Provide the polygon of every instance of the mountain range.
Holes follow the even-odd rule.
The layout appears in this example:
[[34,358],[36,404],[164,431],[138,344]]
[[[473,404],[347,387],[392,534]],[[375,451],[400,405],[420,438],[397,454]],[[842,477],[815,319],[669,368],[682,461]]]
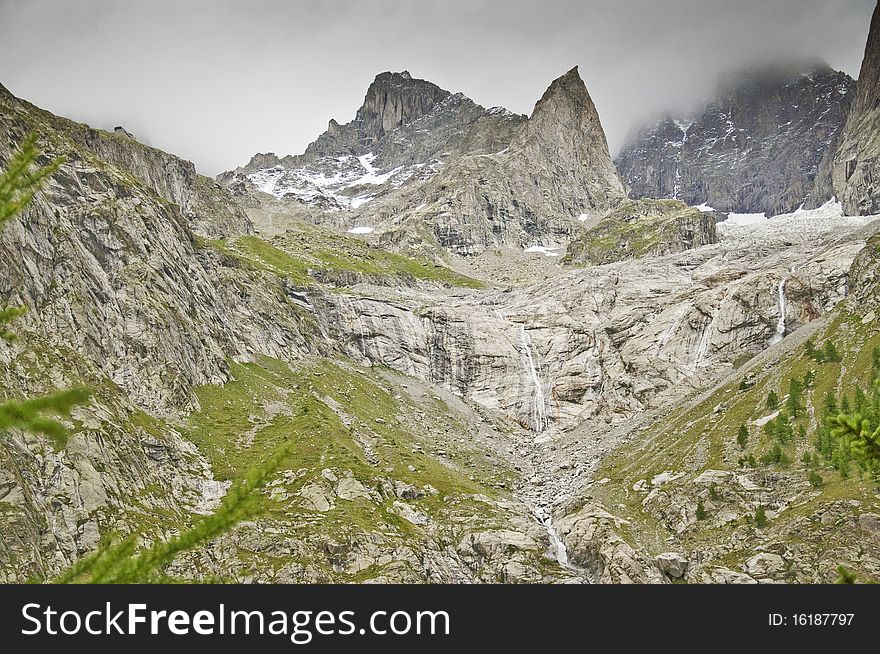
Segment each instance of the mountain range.
[[63,440],[13,429],[0,443],[0,581],[52,580],[114,534],[136,534],[139,546],[169,538],[216,509],[227,490],[284,445],[292,447],[258,499],[259,510],[232,530],[178,555],[163,572],[171,580],[252,582],[811,583],[833,581],[841,564],[864,580],[880,580],[880,503],[874,481],[820,451],[827,397],[850,397],[876,375],[870,354],[880,343],[878,136],[880,21],[877,9],[858,83],[825,67],[754,71],[725,80],[717,100],[692,118],[670,117],[635,135],[614,164],[595,104],[575,67],[551,83],[528,117],[481,105],[405,72],[378,74],[350,123],[334,121],[301,155],[256,154],[246,165],[210,180],[183,159],[137,142],[137,134],[99,131],[40,109],[0,88],[0,164],[5,166],[27,134],[36,132],[44,163],[63,155],[64,162],[27,209],[0,233],[0,300],[29,310],[13,324],[19,340],[0,343],[0,379],[5,397],[29,397],[60,388],[88,386],[93,398],[73,411]]
[[855,93],[855,82],[845,73],[835,71],[825,64],[804,63],[768,66],[729,74],[721,81],[716,99],[694,113],[664,117],[632,136],[616,159],[618,169],[634,196],[680,199],[691,205],[707,205],[721,212],[766,213],[772,215],[791,212],[804,205],[817,206],[830,199],[831,195],[817,197],[819,188],[829,188],[830,176],[825,168],[820,176],[822,158],[835,148]]

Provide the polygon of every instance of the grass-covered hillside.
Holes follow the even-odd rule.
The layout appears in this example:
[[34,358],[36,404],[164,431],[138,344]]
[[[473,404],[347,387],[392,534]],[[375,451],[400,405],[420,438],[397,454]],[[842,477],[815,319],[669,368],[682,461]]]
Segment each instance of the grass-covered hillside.
[[[213,545],[227,552],[220,558],[210,548],[192,554],[173,572],[186,576],[217,576],[239,580],[250,578],[277,581],[364,581],[370,579],[421,581],[478,578],[487,581],[537,580],[540,574],[563,573],[545,554],[546,545],[540,538],[530,541],[510,537],[510,525],[533,523],[525,509],[505,501],[516,472],[465,435],[474,427],[437,395],[427,395],[421,385],[379,368],[365,369],[341,360],[312,359],[293,365],[260,356],[250,363],[232,363],[232,380],[223,386],[206,386],[197,390],[201,409],[187,417],[183,432],[209,460],[217,480],[233,482],[282,447],[293,446],[278,475],[269,483],[253,519]],[[507,562],[519,560],[520,579],[511,576],[491,560],[503,551]],[[437,557],[436,576],[425,576],[424,560]]]
[[338,285],[348,285],[359,282],[386,284],[409,284],[420,282],[481,289],[482,283],[427,260],[418,260],[373,246],[362,239],[341,234],[331,229],[301,223],[291,224],[285,234],[264,238],[247,235],[223,240],[209,241],[209,245],[259,268],[290,279],[296,284],[307,286],[320,281]]

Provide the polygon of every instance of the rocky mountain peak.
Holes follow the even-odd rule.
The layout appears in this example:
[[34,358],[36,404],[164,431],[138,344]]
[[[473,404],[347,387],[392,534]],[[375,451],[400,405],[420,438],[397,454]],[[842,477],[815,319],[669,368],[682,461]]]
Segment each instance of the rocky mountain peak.
[[[553,81],[535,106],[530,120],[551,119],[557,121],[561,118],[570,119],[577,123],[583,124],[594,121],[598,124],[598,113],[585,84],[578,71],[579,67],[575,66],[564,75]],[[569,126],[579,126],[570,122]]]
[[280,163],[280,160],[275,153],[258,153],[252,156],[246,168],[253,169],[270,168],[276,166]]
[[552,82],[542,97],[536,104],[523,135],[524,140],[537,138],[554,140],[554,145],[576,156],[584,145],[601,150],[607,151],[607,140],[599,118],[598,112],[576,66],[565,74]]
[[719,78],[717,97],[695,113],[663,117],[630,138],[617,158],[618,169],[635,197],[680,199],[691,205],[707,204],[719,211],[766,212],[777,214],[795,210],[804,203],[822,205],[831,195],[817,189],[829,175],[823,174],[822,161],[826,153],[833,152],[854,95],[854,82],[846,73],[835,71],[822,61],[804,60],[737,69]]
[[610,205],[616,200],[625,198],[626,193],[614,167],[608,148],[607,141],[596,107],[576,66],[564,75],[553,81],[536,105],[530,118],[516,138],[512,146],[512,150],[523,151],[529,158],[556,161],[562,168],[558,173],[569,178],[574,188],[584,188],[586,180],[591,180],[591,190],[597,193],[593,208]]
[[363,144],[369,144],[377,142],[393,129],[410,123],[425,115],[440,102],[449,96],[449,92],[428,81],[413,78],[407,70],[399,73],[387,72],[380,73],[369,87],[362,107],[358,110],[355,122],[360,124]]

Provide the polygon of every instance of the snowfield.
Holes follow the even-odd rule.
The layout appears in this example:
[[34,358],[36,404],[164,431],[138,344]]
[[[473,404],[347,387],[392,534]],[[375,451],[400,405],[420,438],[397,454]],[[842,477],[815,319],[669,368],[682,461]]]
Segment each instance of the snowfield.
[[829,232],[859,228],[877,220],[880,216],[868,216],[850,217],[845,215],[841,204],[834,198],[821,207],[810,210],[799,209],[792,213],[768,217],[764,214],[741,214],[731,213],[726,221],[717,223],[718,233],[721,239],[758,239],[785,236],[800,240]]
[[307,204],[315,204],[332,211],[356,209],[379,196],[385,187],[398,188],[415,175],[429,177],[435,173],[439,162],[419,163],[408,166],[401,166],[382,172],[373,165],[375,154],[369,153],[357,157],[350,155],[321,158],[301,168],[290,169],[280,165],[250,173],[246,176],[259,190],[279,198],[291,196]]

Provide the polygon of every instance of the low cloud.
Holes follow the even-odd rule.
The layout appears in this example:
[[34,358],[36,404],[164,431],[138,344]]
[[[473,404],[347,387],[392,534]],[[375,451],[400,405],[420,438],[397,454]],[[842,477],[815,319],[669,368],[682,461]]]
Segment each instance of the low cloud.
[[351,119],[374,75],[385,70],[403,70],[469,96],[485,106],[501,105],[528,114],[551,80],[577,64],[600,111],[613,150],[619,147],[632,126],[663,109],[686,109],[712,96],[720,73],[742,65],[815,57],[857,76],[875,0],[547,0],[541,3],[493,0],[292,2],[279,0],[191,2],[87,0],[0,0],[0,79],[12,92],[52,111],[105,128],[122,125],[142,139],[192,160],[209,175],[240,165],[256,152],[298,153],[323,130],[331,117],[343,123]]

